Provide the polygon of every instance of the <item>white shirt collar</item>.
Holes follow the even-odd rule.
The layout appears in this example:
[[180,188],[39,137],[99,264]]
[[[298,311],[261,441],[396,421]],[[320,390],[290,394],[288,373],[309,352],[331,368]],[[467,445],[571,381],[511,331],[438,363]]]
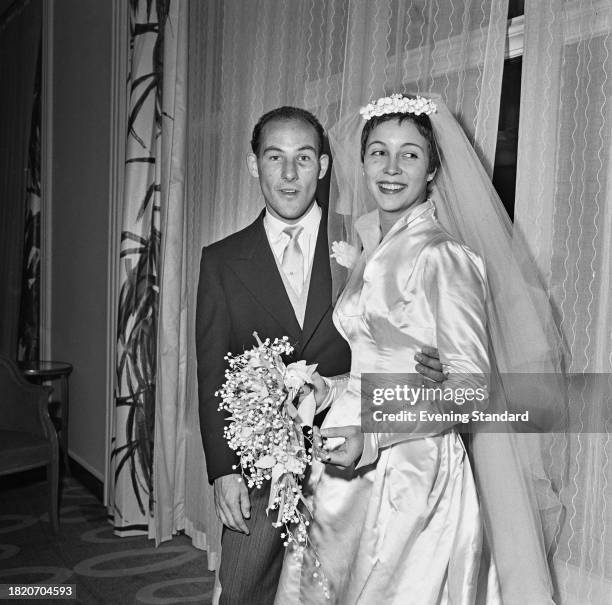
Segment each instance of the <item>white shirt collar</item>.
[[[315,201],[306,214],[302,216],[296,224],[303,227],[303,232],[306,237],[317,234],[322,214],[319,206]],[[288,237],[282,233],[288,224],[274,216],[266,209],[264,219],[264,226],[271,241],[276,240],[282,236]]]

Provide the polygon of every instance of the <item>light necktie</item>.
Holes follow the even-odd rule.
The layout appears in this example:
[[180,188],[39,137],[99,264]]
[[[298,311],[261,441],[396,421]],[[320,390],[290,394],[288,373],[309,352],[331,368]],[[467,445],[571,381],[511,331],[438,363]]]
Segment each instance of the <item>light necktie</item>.
[[299,236],[303,230],[302,226],[295,225],[286,227],[283,231],[290,238],[284,250],[281,263],[281,267],[291,285],[297,294],[301,293],[304,283],[304,258],[303,253],[298,241]]

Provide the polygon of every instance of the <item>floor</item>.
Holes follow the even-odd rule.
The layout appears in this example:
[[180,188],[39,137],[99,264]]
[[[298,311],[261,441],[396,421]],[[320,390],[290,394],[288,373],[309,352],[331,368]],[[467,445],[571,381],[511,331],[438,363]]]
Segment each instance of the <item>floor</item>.
[[[180,535],[156,548],[153,541],[143,536],[119,538],[113,535],[104,505],[74,478],[64,478],[62,484],[60,533],[54,536],[48,521],[46,483],[43,477],[26,477],[22,479],[0,478],[0,585],[35,583],[74,585],[76,599],[58,601],[99,605],[136,604],[167,605],[188,603],[211,604],[215,573],[207,571],[206,553],[193,547],[188,536]],[[0,604],[15,601],[0,598]]]

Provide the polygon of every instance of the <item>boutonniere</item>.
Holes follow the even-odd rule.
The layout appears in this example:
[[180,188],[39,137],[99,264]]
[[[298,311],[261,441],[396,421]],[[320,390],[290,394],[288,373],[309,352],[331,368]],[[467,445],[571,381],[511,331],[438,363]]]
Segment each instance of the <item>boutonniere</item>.
[[332,250],[330,257],[336,260],[337,263],[350,270],[355,264],[359,256],[359,251],[355,246],[351,245],[344,241],[334,241],[331,246]]

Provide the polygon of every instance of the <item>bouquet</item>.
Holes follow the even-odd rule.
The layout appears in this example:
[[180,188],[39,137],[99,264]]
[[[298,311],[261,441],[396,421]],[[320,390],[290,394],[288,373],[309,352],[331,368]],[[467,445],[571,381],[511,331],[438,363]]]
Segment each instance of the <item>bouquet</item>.
[[317,364],[309,365],[302,361],[285,365],[281,357],[294,351],[287,337],[262,342],[255,331],[256,346],[239,355],[228,354],[225,358],[230,366],[225,373],[226,380],[216,395],[222,399],[218,409],[230,412],[229,421],[224,430],[229,447],[238,453],[242,474],[248,486],[260,488],[265,480],[272,481],[267,511],[279,509],[274,527],[285,526],[286,532],[282,534],[285,546],[291,543],[300,550],[308,544],[307,527],[310,523],[300,508],[300,502],[308,509],[302,491],[300,482],[311,459],[302,428],[311,427],[316,407],[313,395],[309,394],[298,406],[294,404],[300,388],[309,383]]

